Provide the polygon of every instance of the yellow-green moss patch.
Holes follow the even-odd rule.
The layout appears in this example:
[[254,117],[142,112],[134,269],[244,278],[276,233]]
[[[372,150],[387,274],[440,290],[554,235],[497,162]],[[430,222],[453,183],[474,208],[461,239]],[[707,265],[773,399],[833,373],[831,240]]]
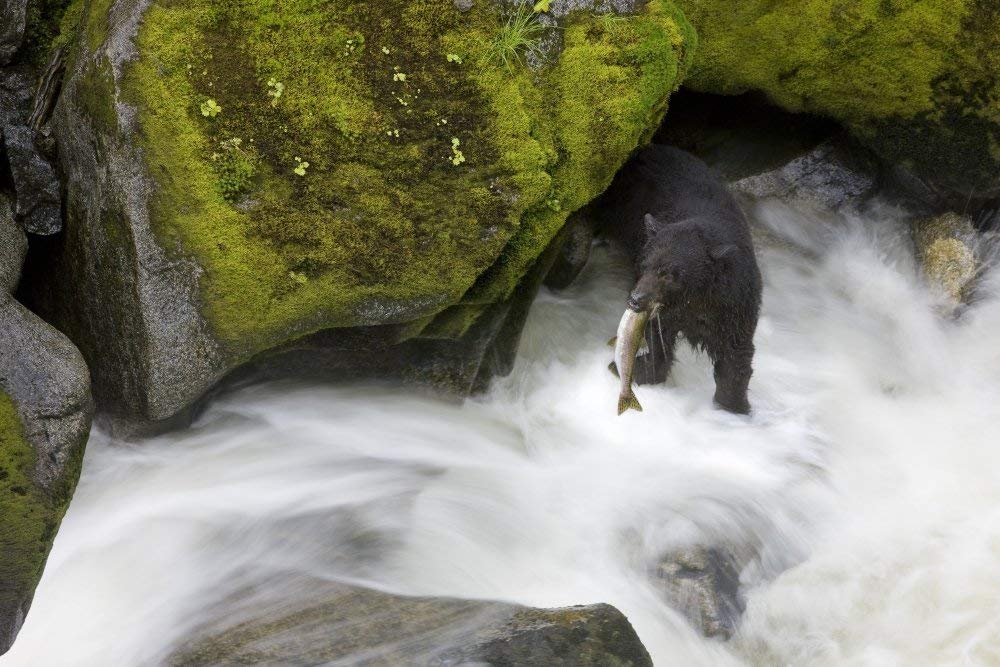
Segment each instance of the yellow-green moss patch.
[[759,89],[785,109],[823,114],[841,122],[890,161],[902,163],[947,189],[963,192],[1000,189],[1000,6],[993,0],[700,0],[676,0],[699,32],[699,51],[686,84],[700,91],[729,94]]
[[[422,321],[459,302],[486,303],[506,297],[572,211],[598,195],[630,152],[655,128],[686,69],[693,47],[694,33],[669,2],[653,0],[640,15],[616,18],[579,12],[561,29],[565,50],[538,70],[492,62],[488,53],[505,17],[495,4],[483,2],[463,14],[449,0],[379,1],[253,0],[230,4],[202,0],[163,0],[147,9],[137,40],[138,56],[121,80],[121,100],[137,107],[140,130],[138,138],[155,191],[151,213],[154,230],[164,248],[196,259],[201,268],[201,308],[216,337],[233,356],[242,357],[319,328]],[[102,40],[104,0],[92,0],[84,13],[84,44]],[[88,79],[101,89],[107,76],[95,70]]]

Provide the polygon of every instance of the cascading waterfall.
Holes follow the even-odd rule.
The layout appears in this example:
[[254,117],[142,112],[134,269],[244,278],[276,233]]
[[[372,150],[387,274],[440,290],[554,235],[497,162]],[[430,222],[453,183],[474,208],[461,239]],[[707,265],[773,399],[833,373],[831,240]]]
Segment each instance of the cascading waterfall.
[[[358,581],[401,593],[504,599],[541,607],[607,601],[626,613],[658,664],[935,665],[1000,664],[1000,335],[1000,274],[983,274],[974,303],[954,319],[941,317],[938,299],[922,284],[905,227],[892,207],[875,205],[863,217],[839,216],[772,201],[753,211],[766,290],[750,398],[756,411],[749,420],[711,409],[713,383],[709,362],[682,344],[671,382],[636,389],[645,411],[616,417],[617,380],[606,370],[611,352],[605,345],[621,314],[630,272],[614,250],[599,246],[581,278],[568,291],[542,293],[533,307],[514,372],[480,398],[457,405],[377,384],[323,386],[285,383],[253,387],[219,399],[193,429],[130,445],[95,434],[87,453],[82,480],[58,537],[27,622],[4,666],[160,664],[176,644],[212,618],[217,601],[240,586],[267,587],[279,571]],[[750,544],[757,556],[741,575],[748,606],[737,636],[728,642],[705,639],[663,600],[650,575],[662,554],[693,544]]]

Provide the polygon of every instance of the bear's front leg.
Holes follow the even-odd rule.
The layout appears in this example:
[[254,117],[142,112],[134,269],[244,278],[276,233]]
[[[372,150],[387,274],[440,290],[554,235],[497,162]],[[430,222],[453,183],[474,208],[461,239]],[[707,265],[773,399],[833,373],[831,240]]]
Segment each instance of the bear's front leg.
[[752,374],[752,360],[754,352],[753,344],[739,349],[726,351],[714,360],[714,375],[716,386],[714,401],[720,407],[730,412],[738,414],[750,414],[750,406],[747,396],[749,382]]

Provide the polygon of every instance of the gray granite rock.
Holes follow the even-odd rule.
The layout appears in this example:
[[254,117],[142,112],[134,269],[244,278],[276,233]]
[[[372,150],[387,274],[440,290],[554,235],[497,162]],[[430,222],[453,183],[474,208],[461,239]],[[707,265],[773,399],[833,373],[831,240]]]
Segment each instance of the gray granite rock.
[[707,637],[729,639],[735,631],[745,606],[740,591],[740,571],[743,563],[733,552],[720,548],[694,547],[666,555],[661,561],[657,574],[657,581],[667,600]]
[[277,599],[264,599],[249,590],[231,597],[209,612],[210,619],[199,623],[200,631],[178,648],[167,663],[179,667],[250,665],[364,664],[370,666],[422,665],[433,666],[483,665],[530,667],[646,667],[653,663],[627,618],[615,608],[602,604],[556,609],[536,609],[498,602],[435,598],[404,597],[349,585],[312,581],[307,585],[282,584],[290,592]]
[[0,67],[9,63],[22,45],[26,24],[27,0],[0,0]]
[[22,66],[0,67],[0,128],[9,125],[22,125],[26,124],[30,115],[32,106],[33,89],[35,78],[33,73],[29,68]]
[[808,153],[792,160],[780,168],[741,179],[732,184],[733,190],[756,199],[774,198],[809,202],[835,211],[845,207],[857,207],[874,194],[878,185],[877,167],[844,141],[835,139],[823,143]]
[[20,278],[21,269],[27,250],[27,240],[21,228],[15,221],[13,207],[9,198],[5,193],[0,192],[0,293],[11,293],[15,290]]
[[66,337],[36,316],[11,297],[0,295],[0,338],[5,344],[0,347],[0,387],[18,403],[27,438],[37,450],[36,481],[44,489],[62,475],[66,464],[84,446],[89,430],[92,411],[88,368],[78,350]]
[[62,229],[60,184],[55,170],[36,145],[36,132],[25,125],[5,125],[2,130],[3,140],[16,196],[15,215],[27,232],[40,235],[50,235],[58,233]]

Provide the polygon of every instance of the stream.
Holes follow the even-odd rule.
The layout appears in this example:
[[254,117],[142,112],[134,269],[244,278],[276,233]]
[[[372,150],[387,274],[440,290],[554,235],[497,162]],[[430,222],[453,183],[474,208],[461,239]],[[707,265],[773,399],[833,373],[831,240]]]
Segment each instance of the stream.
[[[136,443],[117,442],[96,431],[88,447],[80,485],[57,538],[28,620],[3,667],[157,665],[184,639],[209,620],[218,599],[237,587],[274,585],[279,571],[362,583],[397,593],[498,599],[545,607],[607,601],[624,612],[659,665],[997,665],[1000,657],[1000,274],[983,274],[973,303],[955,318],[941,317],[941,301],[922,283],[906,227],[893,207],[875,203],[862,216],[838,215],[770,200],[752,210],[765,286],[750,399],[755,411],[749,419],[713,409],[711,363],[682,343],[670,383],[635,390],[646,411],[616,417],[617,381],[607,370],[614,333],[630,283],[630,269],[614,248],[598,244],[582,276],[566,291],[543,291],[534,304],[512,375],[495,381],[486,395],[457,404],[390,385],[274,383],[247,388],[218,399],[191,429]],[[663,554],[689,545],[750,544],[756,556],[741,574],[747,605],[737,636],[727,642],[705,638],[663,600],[651,574]]]

